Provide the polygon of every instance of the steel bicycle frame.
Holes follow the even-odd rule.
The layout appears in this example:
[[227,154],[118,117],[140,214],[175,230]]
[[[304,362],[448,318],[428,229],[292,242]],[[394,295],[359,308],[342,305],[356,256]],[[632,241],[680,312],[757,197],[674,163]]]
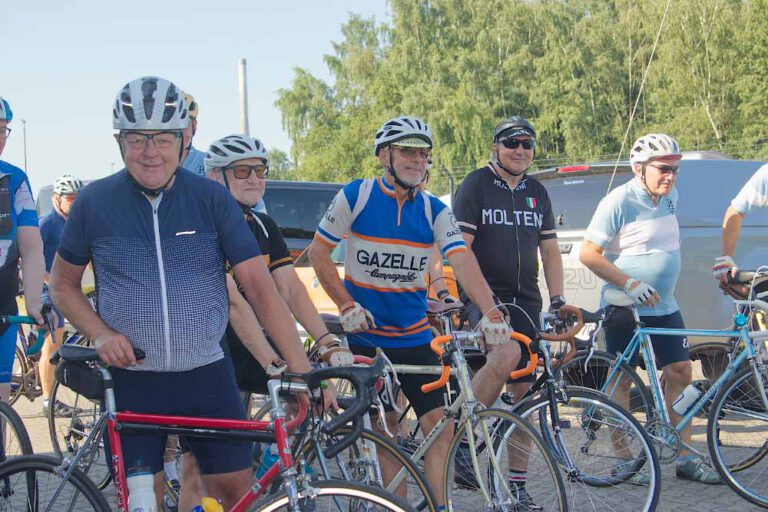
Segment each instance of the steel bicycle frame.
[[[611,396],[619,381],[614,379],[619,370],[620,363],[628,363],[633,355],[640,350],[644,360],[654,402],[654,413],[666,424],[672,424],[667,409],[667,403],[661,388],[661,384],[656,365],[656,357],[649,337],[653,335],[664,336],[697,336],[709,338],[740,338],[740,352],[731,360],[723,373],[703,395],[699,397],[674,427],[679,432],[686,428],[696,414],[700,412],[709,401],[736,372],[739,367],[745,360],[749,360],[755,378],[761,380],[755,360],[757,354],[749,338],[766,338],[768,331],[759,331],[750,333],[746,325],[737,330],[674,329],[639,327],[635,329],[632,339],[624,351],[612,364],[601,392]],[[757,386],[765,406],[768,410],[768,399],[764,386]],[[635,308],[632,309],[635,320],[639,325],[639,316]],[[699,454],[699,452],[688,445],[687,447]],[[734,301],[738,304],[746,301]]]
[[[297,510],[299,489],[295,478],[297,474],[288,438],[288,430],[292,427],[286,421],[286,414],[281,405],[279,394],[280,390],[308,392],[306,384],[285,382],[274,380],[267,383],[274,410],[272,421],[262,421],[176,416],[115,411],[114,390],[110,387],[105,388],[105,411],[101,416],[72,460],[65,459],[62,463],[63,473],[60,484],[51,497],[51,502],[55,501],[73,470],[78,467],[81,458],[102,433],[102,427],[106,423],[112,454],[111,462],[117,494],[118,511],[128,512],[128,496],[124,462],[122,454],[121,432],[152,432],[208,438],[276,442],[279,449],[279,459],[246,493],[230,510],[234,512],[243,512],[259,498],[280,475],[285,479],[285,487],[291,508]],[[107,369],[101,368],[101,372],[106,382],[112,382]]]

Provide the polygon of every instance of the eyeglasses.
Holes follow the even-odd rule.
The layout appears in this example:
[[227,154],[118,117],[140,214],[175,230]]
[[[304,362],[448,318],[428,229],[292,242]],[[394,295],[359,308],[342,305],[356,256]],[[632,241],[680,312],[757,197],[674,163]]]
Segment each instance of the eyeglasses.
[[655,168],[662,174],[669,174],[676,175],[679,170],[679,166],[672,166],[661,164],[652,163],[647,165]]
[[431,150],[424,148],[417,148],[407,147],[392,145],[392,149],[398,149],[402,155],[407,158],[417,158],[429,160],[431,156]]
[[236,179],[247,179],[252,172],[256,174],[257,178],[265,179],[269,171],[268,165],[237,165],[224,167],[221,171],[232,170],[233,174]]
[[132,149],[146,149],[151,139],[157,149],[168,149],[172,147],[178,139],[182,138],[182,131],[168,131],[151,134],[147,134],[138,132],[128,132],[120,134],[120,138]]
[[3,139],[7,138],[10,134],[12,130],[9,128],[3,128],[1,129],[0,130],[0,138],[4,138]]
[[535,141],[532,139],[522,139],[524,140],[513,138],[505,138],[498,141],[506,148],[509,149],[517,149],[521,144],[524,150],[532,150],[535,146]]

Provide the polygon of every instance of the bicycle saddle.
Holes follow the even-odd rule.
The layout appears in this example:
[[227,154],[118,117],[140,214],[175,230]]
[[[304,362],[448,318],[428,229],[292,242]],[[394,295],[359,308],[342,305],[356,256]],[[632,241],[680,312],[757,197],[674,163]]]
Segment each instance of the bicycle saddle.
[[447,303],[437,300],[430,298],[427,299],[428,307],[428,315],[434,315],[459,313],[464,306],[461,301]]
[[624,292],[617,289],[610,288],[605,290],[604,297],[606,302],[611,305],[619,307],[625,307],[634,305],[634,300]]

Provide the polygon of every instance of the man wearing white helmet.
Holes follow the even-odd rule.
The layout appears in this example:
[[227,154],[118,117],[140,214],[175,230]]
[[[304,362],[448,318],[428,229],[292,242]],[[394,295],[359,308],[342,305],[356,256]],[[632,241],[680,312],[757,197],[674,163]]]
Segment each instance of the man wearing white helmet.
[[[189,110],[180,88],[160,77],[143,77],[129,82],[119,91],[113,106],[113,127],[126,168],[83,189],[72,208],[51,272],[50,290],[55,303],[75,327],[93,341],[103,361],[112,367],[117,408],[137,412],[230,418],[245,418],[231,363],[219,346],[229,318],[225,263],[230,263],[255,313],[281,346],[287,347],[283,355],[292,370],[301,372],[311,370],[289,311],[276,290],[257,245],[235,201],[220,185],[178,167],[184,150],[183,132],[189,125]],[[250,443],[187,438],[186,442],[197,458],[206,487],[230,509],[252,483]],[[121,439],[126,466],[148,466],[155,475],[156,498],[162,497],[163,454],[166,441],[164,434],[128,435]],[[84,268],[93,261],[99,311],[95,313],[80,289]],[[133,348],[143,349],[147,358],[137,362]]]
[[[43,324],[41,295],[44,271],[43,250],[35,204],[27,176],[21,169],[0,159],[0,314],[17,314],[16,296],[19,288],[18,263],[20,258],[24,281],[25,310],[41,324]],[[8,400],[16,343],[16,326],[0,327],[0,400],[4,401]],[[0,157],[11,131],[8,126],[14,117],[8,102],[0,96]]]
[[[418,190],[425,177],[433,141],[431,131],[424,121],[413,117],[401,116],[385,122],[375,135],[374,152],[384,170],[383,175],[373,179],[358,179],[345,186],[337,195],[321,221],[309,250],[310,260],[325,291],[339,308],[341,321],[353,352],[372,356],[376,347],[381,347],[394,363],[436,365],[439,361],[429,347],[431,336],[427,315],[425,276],[433,245],[437,244],[454,269],[455,274],[471,298],[489,313],[480,323],[487,348],[495,354],[473,380],[473,388],[477,398],[490,406],[498,397],[504,381],[520,360],[520,346],[510,342],[510,328],[494,305],[490,289],[483,278],[475,258],[469,253],[450,209],[436,198]],[[423,394],[419,386],[435,379],[429,375],[401,375],[402,390],[414,408],[423,432],[429,432],[443,414],[443,389]],[[446,428],[426,454],[425,473],[434,490],[442,487],[442,470],[452,432]],[[345,278],[342,282],[331,259],[331,252],[346,235]],[[392,432],[397,430],[397,413],[385,402],[388,411],[386,420]],[[390,471],[388,461],[383,461],[383,471]]]
[[[589,225],[580,254],[580,261],[606,282],[603,289],[618,288],[634,299],[641,320],[645,326],[672,329],[685,328],[674,293],[681,266],[679,225],[676,218],[677,200],[676,177],[682,156],[677,142],[666,134],[650,134],[639,138],[632,146],[629,159],[635,176],[632,180],[610,192],[599,204]],[[670,408],[673,402],[691,381],[691,363],[688,356],[688,342],[685,336],[651,336],[654,352],[663,371],[664,391],[673,425],[681,418]],[[711,484],[720,483],[720,477],[704,461],[683,448],[676,465],[677,477]],[[633,325],[626,323],[611,326],[608,319],[604,328],[607,351],[611,353],[623,352],[633,336]],[[617,400],[628,407],[630,381],[624,378],[618,385]],[[689,426],[682,433],[683,442],[690,445],[691,433]],[[631,477],[638,483],[645,483],[648,478],[644,472]],[[620,462],[614,470],[619,472],[628,470]],[[630,365],[637,366],[636,353]]]
[[43,412],[47,417],[50,411],[57,416],[65,417],[72,414],[71,407],[58,401],[51,407],[49,400],[54,381],[54,367],[50,362],[51,355],[58,349],[59,344],[62,340],[64,329],[64,318],[53,305],[49,295],[48,282],[55,255],[58,248],[71,207],[79,192],[83,187],[82,181],[66,173],[53,182],[52,199],[52,211],[40,220],[40,230],[43,242],[43,249],[45,261],[45,282],[43,290],[43,303],[52,307],[51,318],[53,322],[51,326],[54,330],[43,346],[39,366],[39,371],[43,402]]

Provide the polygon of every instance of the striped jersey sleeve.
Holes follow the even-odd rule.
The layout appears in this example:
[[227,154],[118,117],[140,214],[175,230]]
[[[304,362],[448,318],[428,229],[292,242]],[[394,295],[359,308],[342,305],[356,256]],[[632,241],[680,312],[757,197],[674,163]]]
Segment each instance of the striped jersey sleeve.
[[768,206],[768,164],[760,167],[731,202],[731,206],[741,214],[747,214],[755,208],[759,208]]
[[452,211],[435,197],[429,197],[434,218],[434,234],[435,242],[440,249],[443,256],[447,258],[459,252],[466,252],[467,248],[462,235],[462,232]]
[[332,248],[336,246],[350,229],[352,220],[352,212],[362,180],[356,180],[342,188],[337,194],[331,203],[327,211],[321,220],[314,237],[318,241]]

